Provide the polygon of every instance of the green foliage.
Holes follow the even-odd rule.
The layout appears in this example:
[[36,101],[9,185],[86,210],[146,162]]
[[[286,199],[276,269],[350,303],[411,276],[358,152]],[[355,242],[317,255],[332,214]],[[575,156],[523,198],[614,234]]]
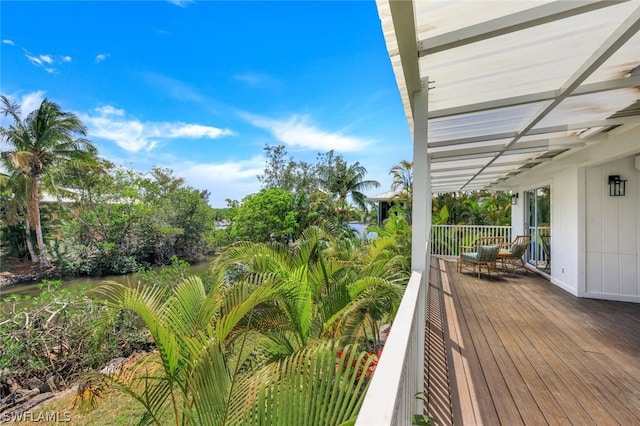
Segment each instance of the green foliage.
[[237,241],[247,241],[258,242],[277,241],[286,242],[296,237],[299,231],[298,214],[294,207],[294,197],[292,193],[279,188],[269,188],[244,198],[241,205],[237,210],[231,230],[232,237]]
[[292,157],[286,158],[288,154],[284,145],[274,146],[267,145],[264,149],[266,160],[265,168],[262,175],[258,175],[258,179],[264,188],[279,188],[292,193],[297,196],[313,192],[318,185],[317,168],[305,162],[296,162]]
[[[431,426],[436,424],[440,422],[434,417],[426,414],[414,414],[412,417],[412,425],[421,426]],[[416,394],[415,396],[416,398],[424,401],[428,401],[428,394],[424,391]]]
[[[108,282],[96,290],[108,303],[98,303],[82,294],[73,308],[78,318],[64,317],[68,330],[56,330],[59,337],[82,329],[84,335],[65,338],[79,345],[90,360],[76,363],[82,370],[116,356],[154,345],[158,352],[136,368],[110,370],[107,374],[88,373],[83,389],[103,389],[107,386],[115,386],[140,403],[145,412],[139,424],[161,424],[173,416],[175,424],[347,424],[355,418],[378,358],[371,354],[381,347],[379,327],[391,321],[400,301],[407,277],[402,256],[397,253],[396,238],[389,235],[408,225],[399,218],[387,234],[370,243],[334,239],[332,226],[307,228],[294,243],[241,243],[233,244],[217,258],[206,280],[188,276],[188,264],[174,257],[170,268],[141,271],[136,288]],[[5,345],[24,363],[24,371],[41,372],[48,360],[30,356],[29,349]],[[51,305],[61,297],[67,301],[70,294],[56,286],[44,292],[39,300],[48,305],[43,312],[55,312]],[[36,342],[41,336],[37,335],[31,339],[10,339],[10,343]],[[19,322],[24,316],[16,311],[14,319]]]
[[[401,258],[401,270],[406,273],[410,273],[411,245],[412,231],[411,226],[406,218],[398,211],[390,211],[390,216],[387,218],[382,227],[375,225],[369,226],[367,229],[368,232],[375,232],[379,238],[391,239],[394,243],[385,249]],[[374,240],[374,245],[378,242]]]
[[[0,127],[0,140],[4,142],[8,150],[0,152],[1,163],[9,172],[8,178],[4,179],[0,183],[13,189],[15,195],[12,201],[15,212],[24,218],[35,230],[40,267],[50,267],[41,225],[40,204],[43,183],[49,181],[49,186],[53,186],[53,180],[55,168],[76,167],[95,164],[97,159],[97,151],[94,145],[85,138],[86,128],[75,114],[62,111],[57,103],[44,99],[38,108],[22,118],[19,106],[3,95],[0,99],[2,103],[0,111],[14,122],[7,127]],[[31,250],[31,256],[35,258],[35,253]]]
[[[101,170],[86,173],[82,178],[85,188],[78,190],[77,202],[68,208],[59,235],[62,242],[54,247],[58,264],[66,274],[86,274],[97,275],[130,273],[147,266],[168,264],[173,256],[192,261],[208,254],[210,250],[208,240],[214,227],[214,213],[207,203],[208,194],[185,186],[182,179],[174,177],[171,171],[164,169],[153,169],[149,175],[144,175],[104,162]],[[68,182],[73,184],[76,177],[71,175]]]
[[258,177],[265,189],[277,188],[293,193],[295,216],[301,230],[321,220],[328,220],[339,226],[345,237],[350,232],[348,222],[353,220],[362,222],[367,210],[365,190],[379,186],[378,182],[365,179],[367,171],[359,162],[348,164],[343,157],[332,151],[318,155],[318,162],[314,165],[304,162],[297,162],[288,157],[284,146],[265,146],[265,153],[267,160],[264,173]]
[[4,225],[0,224],[0,241],[2,241],[2,255],[4,256],[16,258],[22,258],[28,255],[25,237],[26,234],[23,222],[22,224],[10,225]]
[[43,281],[40,286],[41,294],[35,298],[23,298],[15,295],[3,300],[0,327],[0,372],[3,379],[11,378],[27,388],[26,381],[32,378],[36,378],[43,382],[48,377],[54,377],[59,384],[64,385],[72,375],[98,366],[110,359],[121,356],[127,356],[134,351],[147,348],[147,340],[144,332],[137,327],[132,316],[124,314],[116,318],[112,325],[105,330],[105,337],[101,345],[97,346],[92,332],[93,324],[106,310],[104,303],[96,301],[88,297],[85,290],[70,290],[61,288],[61,281]]
[[[328,342],[319,346],[305,349],[279,363],[270,365],[256,374],[251,385],[253,400],[234,401],[233,411],[243,413],[243,417],[238,417],[242,425],[339,425],[355,420],[369,383],[368,371],[378,359],[350,345],[343,350],[337,345]],[[241,405],[251,404],[249,412],[245,413]]]
[[325,154],[319,156],[320,162],[318,168],[321,177],[320,181],[324,189],[333,196],[337,206],[339,215],[348,209],[348,199],[354,205],[365,212],[367,208],[365,201],[366,197],[363,191],[373,188],[377,188],[380,184],[376,181],[364,179],[367,173],[366,168],[358,162],[350,165],[339,155],[335,155],[333,150]]
[[393,177],[392,188],[397,194],[396,204],[400,207],[406,218],[411,222],[412,205],[413,195],[413,162],[403,160],[399,163],[391,168],[390,173]]
[[190,265],[189,263],[174,256],[171,260],[171,264],[158,269],[148,268],[140,270],[136,275],[136,278],[142,283],[150,287],[157,287],[169,289],[177,283],[181,282],[190,275]]
[[[134,288],[113,284],[99,289],[110,301],[112,309],[100,322],[102,330],[111,325],[114,317],[126,310],[135,313],[145,325],[157,346],[158,354],[153,360],[153,366],[88,376],[94,383],[101,380],[119,388],[139,402],[146,411],[139,424],[161,424],[161,417],[172,412],[176,424],[262,424],[266,425],[305,424],[339,424],[354,418],[362,402],[376,358],[352,346],[339,345],[330,339],[321,342],[318,337],[311,339],[311,333],[318,333],[314,305],[325,292],[324,287],[341,275],[341,264],[322,260],[327,240],[320,229],[309,229],[291,251],[277,245],[244,243],[231,247],[216,264],[217,268],[211,279],[209,292],[201,279],[189,276],[170,288],[141,286]],[[225,279],[227,269],[240,264],[252,269],[231,283]],[[281,356],[272,357],[276,347]],[[282,339],[277,336],[289,335],[290,340]]]
[[501,192],[476,191],[472,192],[462,192],[441,194],[433,198],[432,203],[432,224],[460,225],[464,224],[483,225],[494,225],[498,226],[510,225],[511,221],[511,201],[509,193]]

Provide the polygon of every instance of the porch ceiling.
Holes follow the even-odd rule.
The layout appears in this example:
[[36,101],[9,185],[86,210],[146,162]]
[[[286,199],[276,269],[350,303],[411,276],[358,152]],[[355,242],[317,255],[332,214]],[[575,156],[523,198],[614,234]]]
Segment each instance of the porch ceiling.
[[433,192],[508,188],[508,179],[562,153],[574,151],[604,140],[608,131],[617,127],[620,132],[640,124],[640,108],[628,108],[639,102],[640,95],[640,0],[616,1],[545,1],[377,0],[383,31],[410,127],[413,128],[413,92],[429,87],[428,151],[432,161],[431,183]]

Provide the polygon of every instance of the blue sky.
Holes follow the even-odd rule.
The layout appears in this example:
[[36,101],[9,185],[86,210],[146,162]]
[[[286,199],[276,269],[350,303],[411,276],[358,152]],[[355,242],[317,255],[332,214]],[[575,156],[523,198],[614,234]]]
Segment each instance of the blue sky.
[[317,154],[334,149],[352,163],[358,160],[382,186],[371,194],[390,189],[389,169],[404,159],[411,160],[411,139],[385,45],[374,1],[283,1],[233,2],[211,1],[1,1],[0,8],[0,91],[22,105],[25,113],[37,108],[44,96],[79,116],[89,130],[88,137],[97,145],[100,155],[116,163],[144,172],[155,166],[170,168],[192,186],[211,191],[210,204],[222,208],[227,198],[239,200],[261,188],[256,177],[264,168],[264,145],[285,145],[293,159],[315,162]]

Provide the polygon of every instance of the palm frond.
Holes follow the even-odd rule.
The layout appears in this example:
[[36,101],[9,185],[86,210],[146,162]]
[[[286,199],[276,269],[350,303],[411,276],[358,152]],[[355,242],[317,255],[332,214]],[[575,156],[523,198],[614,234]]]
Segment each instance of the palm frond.
[[355,418],[360,407],[369,382],[369,372],[375,358],[365,352],[361,352],[355,347],[348,347],[341,351],[337,345],[330,342],[314,347],[305,349],[293,355],[282,362],[265,368],[253,377],[244,387],[258,389],[256,400],[248,407],[245,400],[243,405],[238,404],[234,406],[235,414],[233,421],[241,424],[280,425],[336,425]]

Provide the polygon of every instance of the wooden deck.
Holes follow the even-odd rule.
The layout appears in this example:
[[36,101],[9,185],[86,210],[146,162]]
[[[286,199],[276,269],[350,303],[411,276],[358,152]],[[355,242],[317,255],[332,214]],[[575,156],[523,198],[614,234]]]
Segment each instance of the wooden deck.
[[425,386],[430,397],[425,409],[444,425],[545,425],[640,425],[640,304],[604,301],[576,298],[530,272],[512,273],[478,279],[469,273],[455,273],[455,264],[435,258],[432,262],[426,330]]

